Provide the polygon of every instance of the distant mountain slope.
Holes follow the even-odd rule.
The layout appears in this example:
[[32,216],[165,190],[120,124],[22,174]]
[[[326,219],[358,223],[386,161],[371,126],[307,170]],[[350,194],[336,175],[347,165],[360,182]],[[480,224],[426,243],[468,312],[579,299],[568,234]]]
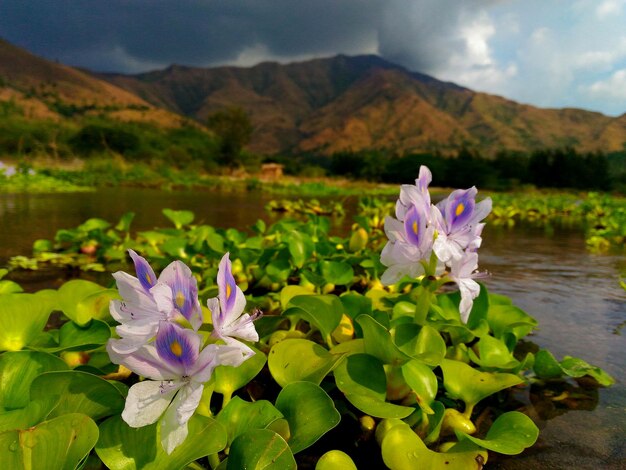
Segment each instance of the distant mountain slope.
[[133,93],[101,79],[87,72],[43,59],[0,39],[0,100],[12,100],[25,109],[27,116],[34,118],[61,119],[72,113],[103,113],[122,120],[147,121],[166,126],[178,125],[182,118],[166,110],[159,108],[140,98]]
[[224,106],[237,105],[247,110],[255,126],[251,148],[260,152],[361,150],[371,148],[385,148],[400,151],[440,150],[446,152],[465,145],[490,153],[503,149],[522,150],[571,145],[580,150],[622,150],[626,137],[626,115],[616,118],[578,109],[543,109],[514,102],[501,97],[477,92],[421,74],[409,71],[375,56],[339,57],[288,64],[264,63],[249,68],[233,67],[199,68],[173,65],[164,70],[130,76],[111,74],[106,79],[152,103],[200,120]]
[[265,154],[310,151],[330,153],[336,151],[382,148],[400,152],[415,151],[434,151],[451,152],[466,145],[492,155],[502,149],[527,151],[540,148],[571,145],[582,151],[623,151],[626,140],[626,114],[616,118],[578,109],[543,109],[472,90],[403,68],[373,55],[350,57],[344,55],[283,65],[269,62],[250,67],[227,67],[203,68],[174,65],[162,70],[134,75],[94,74],[39,58],[0,39],[0,100],[15,100],[32,117],[60,119],[73,112],[100,113],[123,120],[151,121],[165,126],[176,126],[188,117],[204,123],[209,114],[226,106],[236,105],[244,108],[250,115],[255,128],[250,149]]

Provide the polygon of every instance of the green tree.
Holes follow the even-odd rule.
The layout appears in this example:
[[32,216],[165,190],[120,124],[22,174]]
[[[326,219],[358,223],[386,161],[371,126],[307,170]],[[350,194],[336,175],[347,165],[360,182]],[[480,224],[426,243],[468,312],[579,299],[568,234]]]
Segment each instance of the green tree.
[[219,162],[224,165],[230,167],[234,167],[242,163],[240,158],[242,149],[250,140],[253,131],[253,127],[249,117],[245,110],[239,107],[234,106],[220,110],[210,115],[207,120],[207,127],[214,132],[219,140]]

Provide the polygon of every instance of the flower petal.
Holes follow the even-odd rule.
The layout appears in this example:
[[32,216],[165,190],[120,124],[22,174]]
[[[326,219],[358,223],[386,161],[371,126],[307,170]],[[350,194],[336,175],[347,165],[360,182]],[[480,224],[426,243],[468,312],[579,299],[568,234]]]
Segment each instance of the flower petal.
[[129,390],[122,416],[123,420],[131,427],[142,427],[156,422],[170,404],[175,394],[183,384],[183,382],[165,381],[144,381],[133,385]]
[[138,279],[144,289],[147,291],[156,284],[157,280],[156,276],[153,270],[149,264],[146,259],[140,256],[133,250],[129,248],[128,252],[133,261]]
[[171,454],[177,447],[183,443],[188,434],[188,421],[196,410],[201,399],[203,388],[202,384],[190,382],[185,385],[180,391],[161,419],[160,424],[160,430],[161,444],[168,455]]

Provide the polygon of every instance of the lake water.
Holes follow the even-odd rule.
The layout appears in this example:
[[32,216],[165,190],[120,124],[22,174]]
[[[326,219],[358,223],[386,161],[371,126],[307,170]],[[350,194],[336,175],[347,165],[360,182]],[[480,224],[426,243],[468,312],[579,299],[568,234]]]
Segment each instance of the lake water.
[[[539,320],[540,329],[532,338],[533,342],[552,351],[559,360],[565,355],[577,356],[603,368],[617,379],[618,383],[609,389],[600,389],[596,398],[591,392],[587,401],[582,401],[584,410],[564,412],[561,405],[542,412],[557,416],[543,423],[539,443],[521,456],[490,461],[487,468],[502,469],[593,469],[626,468],[626,341],[620,327],[626,320],[626,294],[618,285],[619,274],[626,272],[626,258],[623,254],[593,255],[586,250],[582,233],[569,229],[556,229],[548,234],[543,229],[520,227],[512,229],[488,227],[484,231],[483,246],[480,250],[480,266],[493,274],[486,283],[490,291],[511,296],[517,305]],[[75,227],[90,217],[99,217],[115,223],[124,212],[135,211],[133,230],[142,230],[166,226],[170,223],[160,212],[164,208],[193,210],[197,221],[219,227],[245,229],[261,218],[270,222],[278,216],[265,212],[264,205],[273,197],[259,192],[243,194],[188,191],[170,192],[151,190],[116,188],[83,194],[27,195],[0,195],[0,267],[13,255],[30,254],[33,241],[39,238],[52,238],[58,229]],[[334,221],[334,231],[347,230],[352,220],[348,217]],[[544,404],[560,405],[554,401],[544,400]],[[347,203],[354,208],[354,199]]]

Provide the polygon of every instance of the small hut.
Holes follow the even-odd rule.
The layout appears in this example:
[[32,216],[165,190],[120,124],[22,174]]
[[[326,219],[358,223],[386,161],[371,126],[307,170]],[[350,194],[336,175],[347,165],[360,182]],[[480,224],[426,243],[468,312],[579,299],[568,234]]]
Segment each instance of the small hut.
[[273,180],[280,179],[283,175],[283,171],[284,165],[275,163],[264,163],[261,167],[261,179],[268,180]]

